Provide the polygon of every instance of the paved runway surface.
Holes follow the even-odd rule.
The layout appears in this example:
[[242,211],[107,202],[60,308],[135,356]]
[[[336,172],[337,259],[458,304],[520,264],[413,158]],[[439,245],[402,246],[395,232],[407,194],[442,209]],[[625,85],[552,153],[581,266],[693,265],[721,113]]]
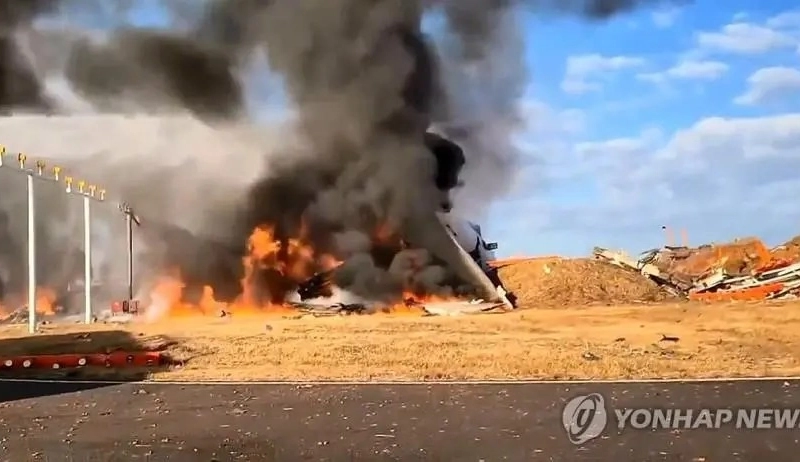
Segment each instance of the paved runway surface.
[[440,385],[255,385],[247,386],[128,384],[87,389],[87,385],[0,382],[0,460],[90,461],[379,461],[383,460],[478,461],[609,461],[713,461],[792,460],[796,456],[800,434],[797,430],[617,430],[614,418],[602,436],[580,446],[570,443],[561,421],[564,403],[576,395],[599,392],[611,407],[751,408],[768,406],[800,408],[800,382],[760,382],[562,385],[554,384]]

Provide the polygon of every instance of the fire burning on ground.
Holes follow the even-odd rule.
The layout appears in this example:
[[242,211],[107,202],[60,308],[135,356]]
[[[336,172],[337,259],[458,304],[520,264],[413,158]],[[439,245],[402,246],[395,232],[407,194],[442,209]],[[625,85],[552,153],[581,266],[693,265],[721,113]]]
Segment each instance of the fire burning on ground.
[[[37,315],[44,316],[49,316],[56,315],[58,311],[57,301],[58,301],[57,291],[51,288],[45,287],[38,287],[36,290],[36,297],[35,308]],[[17,294],[7,297],[6,303],[0,303],[0,319],[9,316],[16,312],[22,307],[27,314],[26,297],[24,294]]]
[[[217,298],[212,285],[204,285],[198,302],[187,302],[185,295],[187,285],[179,269],[173,268],[157,279],[149,293],[149,298],[144,309],[145,317],[150,320],[179,317],[198,316],[257,315],[295,312],[297,308],[291,304],[305,298],[303,292],[313,291],[313,299],[321,299],[331,303],[346,303],[348,295],[331,280],[331,273],[342,265],[343,261],[330,253],[318,251],[308,239],[306,226],[302,225],[296,238],[277,239],[274,227],[264,225],[255,228],[248,239],[247,253],[242,259],[243,276],[240,281],[240,293],[233,301],[227,302]],[[395,314],[424,314],[421,308],[424,303],[458,300],[456,297],[444,297],[405,287],[395,301],[382,303],[378,311]],[[389,226],[381,225],[374,232],[374,242],[379,246],[402,246],[402,242],[396,239]],[[313,288],[307,288],[308,284],[313,284]]]

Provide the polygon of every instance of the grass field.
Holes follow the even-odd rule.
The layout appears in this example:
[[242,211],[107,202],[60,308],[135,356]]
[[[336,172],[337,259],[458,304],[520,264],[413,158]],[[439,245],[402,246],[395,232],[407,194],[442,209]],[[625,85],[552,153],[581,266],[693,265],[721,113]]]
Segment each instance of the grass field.
[[[151,380],[198,380],[429,379],[485,379],[688,378],[734,376],[779,376],[800,374],[800,302],[702,305],[685,303],[544,310],[529,309],[507,314],[490,314],[455,317],[427,317],[383,315],[292,319],[277,315],[223,318],[185,318],[145,325],[44,326],[38,335],[27,337],[23,326],[0,327],[0,356],[43,353],[101,352],[118,347],[160,346],[184,364],[147,375]],[[85,370],[83,374],[117,375],[121,372]]]

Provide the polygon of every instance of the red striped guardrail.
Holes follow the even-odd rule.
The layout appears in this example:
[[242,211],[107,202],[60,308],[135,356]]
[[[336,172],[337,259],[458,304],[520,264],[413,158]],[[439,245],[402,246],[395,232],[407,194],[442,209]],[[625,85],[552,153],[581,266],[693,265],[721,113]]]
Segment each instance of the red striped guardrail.
[[127,367],[152,367],[164,364],[164,357],[161,352],[115,352],[108,354],[68,354],[46,355],[29,355],[0,358],[0,370],[39,369],[49,369],[72,368],[91,366],[114,368]]

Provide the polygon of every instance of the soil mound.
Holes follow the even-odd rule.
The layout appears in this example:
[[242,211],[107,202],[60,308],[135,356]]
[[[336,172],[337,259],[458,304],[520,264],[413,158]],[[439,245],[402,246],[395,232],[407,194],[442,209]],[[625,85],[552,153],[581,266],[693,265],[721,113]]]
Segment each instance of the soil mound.
[[589,259],[563,259],[556,257],[524,259],[497,262],[501,277],[507,289],[516,293],[521,308],[554,307],[563,307],[587,305],[607,305],[666,301],[674,298],[655,283],[642,275],[610,264]]

